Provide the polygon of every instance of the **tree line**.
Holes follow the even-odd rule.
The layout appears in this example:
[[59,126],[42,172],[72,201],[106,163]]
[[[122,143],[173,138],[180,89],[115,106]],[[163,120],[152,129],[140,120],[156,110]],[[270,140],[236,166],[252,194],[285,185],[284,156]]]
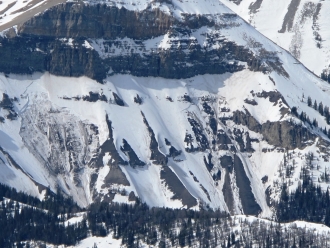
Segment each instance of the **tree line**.
[[327,82],[330,83],[330,74],[328,72],[324,71],[321,73],[321,79],[322,79]]
[[[316,247],[327,247],[330,242],[329,235],[318,234],[311,230],[295,228],[296,227],[286,229],[282,224],[270,221],[249,221],[243,218],[231,217],[226,213],[216,210],[206,210],[202,209],[198,211],[183,209],[151,208],[139,200],[134,204],[126,204],[102,202],[95,202],[86,209],[81,209],[69,199],[63,196],[55,196],[51,194],[42,201],[0,184],[1,199],[0,210],[0,247],[34,247],[37,243],[39,247],[46,247],[46,244],[60,245],[74,245],[89,236],[96,236],[103,237],[109,235],[121,240],[124,247],[140,247],[145,244],[157,247],[219,247],[223,248],[232,247],[307,247],[312,245]],[[279,205],[283,210],[276,213],[281,221],[293,220],[300,218],[330,224],[327,219],[323,220],[327,213],[326,206],[329,200],[320,190],[305,181],[299,188],[300,194],[307,194],[304,197],[286,194],[285,187]],[[77,211],[83,211],[84,215],[81,221],[72,225],[65,224]],[[298,207],[293,203],[293,199],[303,202],[307,207]],[[312,207],[306,200],[316,202],[316,209],[312,211]],[[52,199],[52,204],[44,203]]]
[[[307,105],[320,113],[320,115],[324,116],[327,124],[330,125],[330,111],[328,106],[324,106],[322,102],[321,101],[319,105],[315,99],[313,104],[312,98],[308,95],[307,101]],[[298,118],[303,122],[307,123],[311,126],[316,127],[314,128],[319,128],[319,126],[318,121],[314,118],[312,121],[307,114],[303,110],[299,115],[297,107],[293,106],[291,109],[291,113]],[[321,126],[320,129],[329,139],[330,137],[330,128],[328,131],[326,127],[323,129]]]
[[312,180],[309,171],[306,167],[303,167],[301,175],[303,183],[299,182],[297,189],[292,192],[289,192],[288,187],[286,183],[282,186],[280,200],[276,207],[276,214],[278,221],[283,222],[298,220],[302,220],[311,222],[320,223],[324,224],[330,227],[330,195],[329,189],[323,191],[320,186],[315,184]]

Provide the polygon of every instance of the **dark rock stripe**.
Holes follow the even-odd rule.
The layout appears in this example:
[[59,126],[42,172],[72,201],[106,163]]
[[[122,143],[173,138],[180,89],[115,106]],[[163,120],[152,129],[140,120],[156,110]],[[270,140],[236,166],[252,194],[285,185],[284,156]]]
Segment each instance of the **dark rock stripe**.
[[293,22],[298,8],[301,1],[302,0],[292,0],[288,7],[287,13],[286,14],[284,18],[281,30],[278,31],[281,33],[283,33],[287,31],[291,31],[291,30],[293,26]]
[[234,155],[234,168],[236,176],[236,185],[238,186],[239,190],[239,194],[241,201],[243,209],[244,214],[251,215],[257,215],[261,212],[261,208],[260,207],[256,201],[253,193],[252,190],[250,181],[246,174],[243,164],[239,157],[236,155]]
[[91,163],[92,167],[100,168],[103,167],[103,158],[107,152],[111,155],[111,161],[109,161],[109,165],[115,166],[122,165],[128,165],[128,162],[123,160],[119,154],[114,144],[113,133],[112,127],[112,123],[109,119],[107,114],[106,119],[108,127],[109,132],[109,136],[107,140],[100,146],[100,151],[97,157],[91,160]]
[[234,212],[234,203],[233,192],[231,186],[231,180],[228,171],[226,171],[225,174],[225,179],[222,191],[223,192],[224,200],[230,213],[232,214],[236,214]]
[[154,164],[162,165],[166,165],[168,161],[168,158],[163,154],[159,151],[158,146],[159,148],[158,143],[155,137],[155,135],[146,118],[142,111],[141,112],[143,119],[144,122],[147,127],[150,137],[150,143],[149,147],[151,152],[150,160],[152,160]]
[[250,13],[255,13],[253,14],[257,13],[260,8],[263,1],[264,0],[256,0],[255,2],[250,4],[249,9],[250,9]]
[[231,156],[223,155],[225,156],[220,157],[220,163],[222,168],[223,168],[230,173],[232,173],[233,167],[233,160]]
[[170,191],[174,193],[174,196],[170,199],[177,199],[182,201],[182,204],[190,208],[196,205],[197,205],[197,201],[189,192],[184,186],[173,171],[167,166],[163,166],[160,174],[160,178],[164,180],[166,184]]
[[123,140],[123,147],[122,145],[121,149],[126,155],[129,159],[129,163],[132,167],[139,166],[144,166],[145,164],[144,162],[140,160],[134,151],[129,144],[124,138]]
[[126,177],[126,175],[124,174],[119,166],[110,166],[110,170],[104,181],[105,185],[102,186],[105,187],[109,187],[113,184],[117,184],[126,186],[130,186],[130,184]]
[[322,7],[322,3],[318,3],[316,9],[315,13],[313,15],[313,24],[316,25],[317,23],[317,22],[319,15],[320,12]]

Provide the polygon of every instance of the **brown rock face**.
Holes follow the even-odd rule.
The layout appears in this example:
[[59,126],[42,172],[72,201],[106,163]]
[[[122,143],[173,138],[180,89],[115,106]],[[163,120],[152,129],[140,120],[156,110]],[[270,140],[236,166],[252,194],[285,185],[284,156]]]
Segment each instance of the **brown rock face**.
[[[228,27],[224,24],[220,27],[206,16],[185,14],[180,21],[158,9],[147,9],[139,12],[102,4],[94,5],[86,5],[82,3],[67,3],[58,5],[31,19],[18,27],[18,36],[0,37],[0,58],[0,72],[20,74],[27,74],[46,71],[59,76],[87,76],[102,83],[108,74],[128,74],[145,77],[149,76],[180,79],[206,74],[220,74],[239,71],[246,67],[238,62],[246,62],[248,68],[252,70],[266,71],[270,69],[262,65],[262,58],[257,57],[247,48],[222,38],[221,33],[208,34],[209,47],[216,41],[222,44],[216,49],[203,47],[196,41],[192,31],[205,26],[212,27],[216,30]],[[167,34],[174,39],[170,41],[168,49],[155,48],[153,49],[147,48],[143,41],[161,36]],[[95,39],[101,39],[96,42],[103,48],[90,49],[84,45],[86,41],[95,42]],[[132,44],[127,44],[120,39],[127,37],[131,39]],[[221,18],[229,18],[231,22],[238,16],[234,15],[227,17],[225,15]],[[68,45],[68,38],[72,41]]]
[[307,146],[307,141],[312,140],[316,138],[307,128],[291,123],[287,121],[281,122],[268,122],[262,125],[262,133],[265,138],[267,142],[275,146],[282,147],[288,149],[293,149],[297,148],[302,149]]
[[306,147],[309,140],[313,140],[317,137],[310,132],[307,128],[288,121],[276,122],[267,122],[261,125],[255,119],[255,118],[248,113],[244,113],[239,111],[234,111],[233,121],[237,124],[241,124],[247,126],[251,130],[262,134],[264,138],[268,143],[277,147],[280,147],[288,149],[293,149],[297,148],[301,149]]
[[73,38],[80,37],[113,39],[126,37],[136,39],[144,39],[159,36],[167,32],[175,22],[174,18],[157,9],[138,12],[130,11],[126,9],[103,5],[92,6],[81,3],[65,3],[50,9],[41,15],[36,16],[19,27],[19,33],[32,35],[54,37],[68,37]]

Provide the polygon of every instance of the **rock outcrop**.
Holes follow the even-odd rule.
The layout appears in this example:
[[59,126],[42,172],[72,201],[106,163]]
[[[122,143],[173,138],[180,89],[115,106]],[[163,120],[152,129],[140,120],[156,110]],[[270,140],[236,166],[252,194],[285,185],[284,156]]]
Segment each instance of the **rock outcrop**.
[[[220,74],[239,71],[246,67],[240,63],[244,61],[249,69],[262,71],[277,70],[282,67],[277,58],[268,54],[257,56],[247,49],[223,38],[220,29],[231,28],[225,24],[227,19],[234,22],[237,17],[233,15],[222,15],[224,25],[220,26],[207,16],[186,14],[181,21],[157,9],[148,9],[138,12],[103,4],[91,5],[80,3],[64,3],[56,6],[36,16],[19,26],[16,36],[7,31],[7,37],[1,37],[0,55],[2,59],[0,63],[0,72],[22,74],[28,74],[47,71],[55,75],[77,77],[85,75],[102,83],[108,74],[121,73],[127,73],[138,76],[149,76],[169,78],[186,78],[204,74]],[[153,42],[156,37],[169,36],[168,48],[148,47],[143,41]],[[198,38],[193,32],[204,27],[214,28],[214,32],[204,34],[207,38],[207,44],[202,45],[197,42]],[[271,62],[265,64],[267,57],[271,58]],[[130,39],[131,44],[127,44],[125,40]],[[114,51],[121,48],[120,53]]]

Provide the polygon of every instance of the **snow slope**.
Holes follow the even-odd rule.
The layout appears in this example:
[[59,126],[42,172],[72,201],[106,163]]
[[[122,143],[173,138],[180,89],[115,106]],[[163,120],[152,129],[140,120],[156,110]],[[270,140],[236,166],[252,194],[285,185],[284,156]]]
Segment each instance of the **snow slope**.
[[[265,0],[243,0],[238,5],[230,0],[221,1],[238,14],[264,35],[291,53],[308,68],[319,76],[323,70],[329,68],[330,62],[330,42],[329,19],[330,4],[329,1],[313,0],[289,1],[281,0],[277,1]],[[292,7],[288,11],[290,4]]]
[[[272,216],[272,206],[267,199],[277,200],[282,183],[288,182],[291,190],[297,187],[302,169],[310,152],[314,154],[313,166],[310,170],[314,180],[325,189],[329,184],[321,180],[323,172],[329,169],[329,139],[322,131],[330,128],[325,119],[320,113],[307,105],[307,96],[330,107],[330,86],[314,75],[287,52],[256,31],[252,26],[233,14],[231,10],[215,0],[210,1],[161,3],[148,1],[124,1],[107,3],[137,11],[145,10],[150,6],[174,15],[178,20],[184,20],[184,14],[195,14],[204,15],[216,24],[195,28],[185,34],[166,34],[140,41],[127,38],[115,39],[117,45],[106,49],[110,40],[85,38],[83,45],[89,51],[94,50],[104,61],[120,55],[129,55],[132,50],[139,56],[148,58],[152,53],[176,51],[180,50],[189,55],[194,50],[184,45],[188,39],[207,51],[220,51],[227,43],[244,48],[249,56],[261,65],[253,68],[248,62],[233,58],[213,57],[228,65],[236,64],[242,66],[242,70],[230,73],[197,75],[184,79],[168,79],[157,77],[136,77],[129,73],[115,74],[110,71],[102,84],[84,76],[79,78],[54,76],[46,72],[29,75],[0,74],[0,116],[4,118],[0,125],[0,165],[4,173],[0,176],[1,182],[41,198],[45,186],[55,191],[59,190],[70,196],[83,207],[96,200],[133,203],[135,195],[151,206],[179,208],[218,208],[234,214],[251,214],[266,217]],[[291,107],[296,107],[299,114],[303,111],[310,119],[318,121],[318,128],[300,120],[291,113]],[[76,47],[75,38],[68,37],[58,40],[68,47]],[[292,173],[285,176],[286,166],[292,166]],[[90,5],[101,1],[85,1]],[[18,118],[9,118],[14,111]],[[284,166],[284,156],[288,156],[286,165]],[[297,130],[297,136],[290,128]],[[186,66],[194,66],[187,61]]]
[[[255,98],[262,107],[245,104],[244,99],[252,92],[280,90],[293,93],[284,95],[287,101],[303,110],[310,110],[305,103],[301,103],[299,98],[310,84],[310,80],[303,80],[299,86],[280,76],[272,74],[278,84],[273,84],[267,75],[247,70],[233,74],[199,76],[185,80],[172,80],[157,78],[140,78],[127,75],[117,75],[108,78],[106,84],[102,85],[87,78],[63,78],[45,74],[37,74],[29,78],[12,75],[8,78],[1,76],[1,90],[19,99],[16,105],[20,118],[15,121],[5,121],[0,127],[11,142],[1,142],[1,147],[9,153],[25,172],[24,177],[55,189],[56,183],[61,185],[66,193],[73,195],[80,204],[85,205],[92,201],[89,191],[89,177],[95,169],[83,167],[78,175],[81,180],[80,185],[74,183],[69,160],[62,161],[65,170],[56,176],[49,176],[47,168],[25,146],[20,135],[25,136],[23,129],[26,117],[40,115],[43,121],[43,129],[52,125],[48,120],[54,118],[65,118],[59,125],[63,128],[68,125],[74,125],[76,119],[85,124],[92,124],[99,127],[98,143],[102,144],[108,135],[106,124],[106,113],[112,122],[115,144],[119,152],[123,138],[127,141],[140,159],[148,164],[143,167],[120,166],[130,182],[130,186],[117,186],[128,192],[132,191],[152,206],[182,207],[180,200],[171,200],[173,194],[159,177],[161,166],[152,164],[150,156],[148,132],[143,122],[141,111],[143,112],[154,132],[159,145],[159,149],[164,155],[169,152],[164,140],[168,139],[175,148],[184,152],[176,159],[169,158],[168,164],[192,196],[214,208],[228,209],[223,198],[221,185],[214,181],[203,162],[203,158],[208,152],[187,153],[184,141],[186,133],[194,133],[186,117],[194,115],[201,123],[206,136],[211,142],[212,137],[206,114],[201,110],[203,97],[214,97],[214,109],[219,117],[224,114],[220,110],[224,105],[232,111],[247,109],[261,123],[268,121],[283,121],[291,116],[281,117],[279,108],[263,98]],[[252,189],[257,201],[266,216],[271,214],[265,201],[264,192],[267,186],[277,180],[276,174],[283,156],[277,150],[267,153],[262,152],[262,148],[273,148],[265,142],[253,145],[254,153],[238,153],[245,162],[245,169],[252,184]],[[90,102],[71,99],[76,96],[88,95],[89,92],[101,93],[109,99],[113,99],[112,92],[116,92],[125,102],[124,107],[108,102]],[[20,170],[11,179],[7,178],[3,182],[35,195],[34,184],[22,181],[18,184]],[[48,154],[53,152],[52,143],[47,140],[47,134],[36,133],[32,138],[38,138],[35,148],[41,155],[43,147],[49,149]],[[328,93],[321,90],[326,86],[320,81],[314,87],[315,94],[319,94],[319,99],[324,99],[324,104],[330,104]],[[221,165],[217,157],[229,153],[221,150],[212,152],[214,166],[213,171],[221,170]],[[102,182],[109,170],[105,168],[99,170],[98,193],[102,192]],[[219,125],[218,129],[247,128],[228,121],[226,126]],[[134,104],[134,98],[137,94],[144,100],[142,105]],[[269,175],[269,181],[265,186],[260,182],[263,175]],[[192,103],[181,100],[186,93],[194,100]],[[117,195],[115,201],[128,202],[128,198]],[[314,145],[301,152],[303,154],[312,149],[317,150],[316,141]],[[260,134],[250,132],[250,136],[260,138]],[[14,170],[13,166],[3,165],[8,170]],[[304,161],[297,160],[299,170]],[[320,162],[321,170],[328,164]],[[201,186],[205,188],[209,195],[209,200]],[[320,117],[311,110],[311,116]],[[35,107],[42,105],[47,107],[37,108],[32,112]],[[126,154],[120,153],[126,161]],[[192,174],[200,181],[196,182]],[[239,211],[239,199],[236,211]]]
[[3,0],[0,4],[0,32],[11,27],[22,23],[26,21],[35,15],[51,7],[64,2],[67,0]]

